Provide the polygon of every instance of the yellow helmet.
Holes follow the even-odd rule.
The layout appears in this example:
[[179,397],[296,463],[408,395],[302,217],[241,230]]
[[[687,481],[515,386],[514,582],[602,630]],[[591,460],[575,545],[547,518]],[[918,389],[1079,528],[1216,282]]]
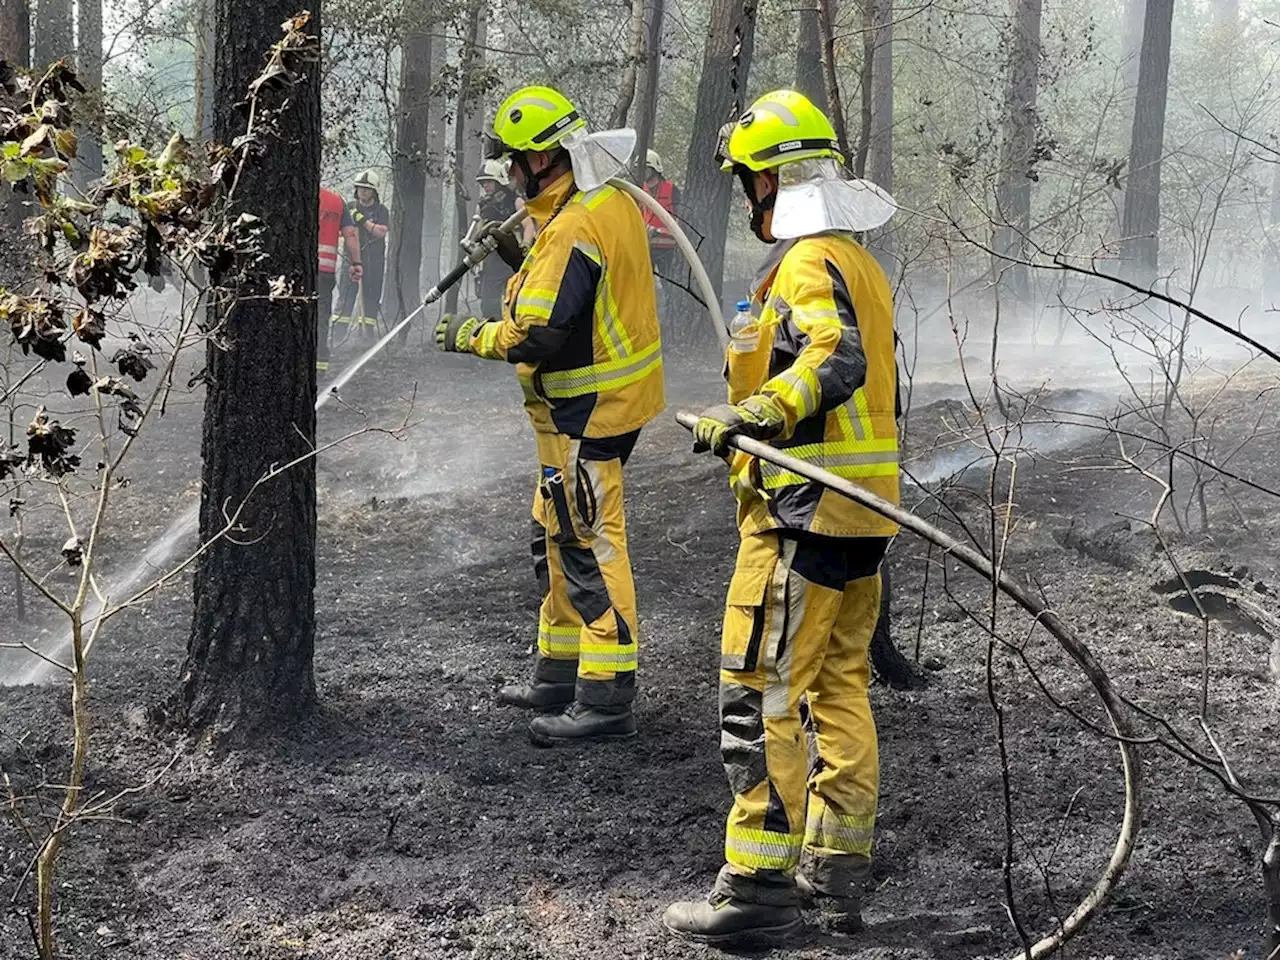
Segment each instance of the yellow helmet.
[[759,97],[740,118],[723,129],[717,154],[722,170],[729,171],[739,166],[758,172],[805,159],[831,158],[843,163],[832,124],[823,112],[802,94],[791,90],[778,90]]
[[495,115],[486,147],[486,155],[493,159],[509,152],[550,150],[569,133],[585,127],[586,123],[570,100],[553,88],[542,86],[528,86],[515,91],[505,99]]

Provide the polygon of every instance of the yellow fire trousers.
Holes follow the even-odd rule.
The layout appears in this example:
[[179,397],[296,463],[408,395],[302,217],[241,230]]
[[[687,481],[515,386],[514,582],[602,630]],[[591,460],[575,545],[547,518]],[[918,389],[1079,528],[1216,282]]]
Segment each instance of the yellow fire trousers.
[[533,507],[533,555],[535,569],[544,597],[540,608],[536,678],[551,682],[576,684],[576,700],[586,705],[606,707],[628,705],[634,697],[638,639],[635,591],[628,551],[623,500],[623,468],[639,432],[605,440],[575,439],[561,434],[537,433],[537,443],[541,472]]
[[[870,679],[869,646],[879,616],[881,585],[879,566],[888,543],[884,538],[790,538],[767,532],[743,539],[728,596],[723,632],[720,692],[723,761],[735,799],[727,824],[725,850],[729,887],[746,899],[761,899],[753,893],[773,884],[789,885],[804,854],[806,877],[825,893],[848,897],[869,872],[879,781],[877,735],[867,693]],[[811,771],[799,704],[806,696],[819,758]]]

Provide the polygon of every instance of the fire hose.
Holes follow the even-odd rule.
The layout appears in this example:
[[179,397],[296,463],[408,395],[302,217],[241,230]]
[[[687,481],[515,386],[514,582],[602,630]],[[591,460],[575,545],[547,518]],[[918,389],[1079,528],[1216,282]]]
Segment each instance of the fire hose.
[[[1070,915],[1059,922],[1057,930],[1033,944],[1028,955],[1035,960],[1050,955],[1079,932],[1108,898],[1127,867],[1135,845],[1140,823],[1140,786],[1141,772],[1135,735],[1128,721],[1126,708],[1114,690],[1108,676],[1089,649],[1059,615],[973,547],[959,541],[911,513],[852,482],[761,442],[744,437],[733,437],[729,444],[738,450],[817,483],[893,521],[931,543],[987,579],[1018,604],[1049,632],[1082,669],[1098,696],[1112,728],[1119,749],[1125,789],[1124,811],[1121,827],[1111,858],[1097,882]],[[677,421],[692,432],[699,417],[684,411],[676,413]],[[1025,960],[1029,952],[1023,950],[1014,960]]]
[[[513,234],[528,216],[527,210],[521,209],[500,224],[494,231],[474,245],[454,268],[438,280],[427,292],[421,305],[405,317],[329,385],[319,392],[315,409],[320,410],[407,326],[497,249],[497,241],[493,233]],[[615,177],[608,184],[624,191],[640,205],[654,213],[669,230],[686,260],[699,287],[713,328],[722,348],[728,344],[728,334],[720,312],[718,296],[694,247],[673,216],[652,197],[636,185]]]

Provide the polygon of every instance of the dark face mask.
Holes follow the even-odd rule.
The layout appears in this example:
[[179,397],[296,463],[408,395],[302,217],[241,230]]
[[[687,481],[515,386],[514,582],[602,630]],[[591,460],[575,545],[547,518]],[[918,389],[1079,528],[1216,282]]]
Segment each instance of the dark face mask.
[[775,207],[777,193],[776,189],[770,191],[764,199],[756,199],[754,174],[744,166],[740,165],[735,168],[746,196],[751,206],[751,228],[756,237],[763,242],[771,244],[776,243],[776,238],[764,235],[764,224],[767,213]]

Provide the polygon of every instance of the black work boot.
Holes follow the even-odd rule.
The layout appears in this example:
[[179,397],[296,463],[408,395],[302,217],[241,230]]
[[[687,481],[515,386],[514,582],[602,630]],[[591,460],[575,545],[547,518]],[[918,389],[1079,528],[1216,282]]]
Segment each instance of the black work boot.
[[617,707],[597,707],[574,702],[560,714],[539,716],[533,719],[529,726],[530,739],[535,745],[547,747],[567,743],[635,738],[637,731],[635,720],[629,705]]
[[851,854],[828,856],[816,856],[807,852],[796,876],[797,888],[807,905],[819,909],[822,926],[828,930],[843,933],[859,933],[865,928],[862,916],[862,892],[871,876],[871,862],[869,858]]
[[795,885],[780,875],[777,883],[763,883],[753,878],[735,876],[726,866],[722,871],[711,894],[706,901],[672,903],[665,911],[663,921],[668,930],[685,939],[719,945],[778,940],[798,929],[802,922]]
[[536,678],[527,684],[512,684],[501,687],[497,693],[497,699],[501,704],[539,711],[558,711],[574,701],[575,693],[575,686],[573,682],[565,683],[551,682]]
[[830,895],[816,889],[802,873],[796,873],[797,887],[806,905],[820,910],[820,921],[823,928],[831,931],[850,934],[862,932],[865,926],[861,915],[862,902],[859,896],[838,896]]

